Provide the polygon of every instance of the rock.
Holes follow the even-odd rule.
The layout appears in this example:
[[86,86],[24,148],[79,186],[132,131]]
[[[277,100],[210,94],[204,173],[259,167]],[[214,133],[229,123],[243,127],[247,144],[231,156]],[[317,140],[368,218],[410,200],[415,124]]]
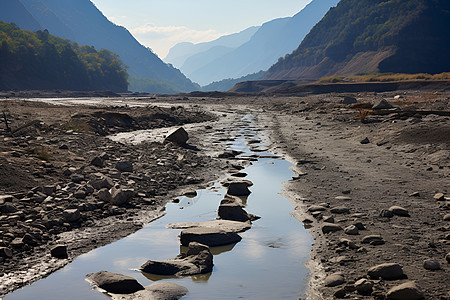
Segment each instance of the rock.
[[108,292],[118,294],[127,294],[134,293],[138,291],[145,289],[137,280],[131,277],[120,274],[108,272],[109,271],[101,271],[96,273],[87,275],[88,279],[100,288]]
[[0,211],[3,213],[10,214],[18,212],[18,210],[14,205],[10,204],[5,204],[0,207]]
[[420,197],[420,193],[418,192],[414,192],[408,195],[411,197]]
[[343,100],[340,102],[343,104],[353,104],[357,103],[357,99],[353,97],[348,96],[344,96]]
[[112,196],[108,189],[106,188],[102,188],[104,189],[100,189],[96,194],[96,195],[98,198],[99,199],[106,202],[110,202],[112,200]]
[[340,240],[338,245],[340,246],[344,246],[349,248],[353,250],[355,250],[359,248],[354,242],[348,239],[343,238],[341,239]]
[[134,197],[135,193],[135,191],[131,189],[113,189],[111,193],[111,201],[110,199],[111,204],[119,206],[122,205],[126,204]]
[[449,262],[450,264],[450,253],[446,253],[448,254],[445,256],[445,258],[448,264]]
[[105,161],[101,158],[97,156],[98,157],[94,157],[91,162],[91,165],[103,168],[105,165]]
[[384,99],[383,99],[376,102],[375,103],[372,108],[372,109],[376,110],[385,109],[390,109],[394,107],[389,103],[389,102]]
[[450,221],[450,214],[446,214],[443,218],[444,221]]
[[405,208],[398,206],[393,206],[389,208],[389,212],[390,211],[395,215],[408,217],[410,216],[408,212]]
[[42,191],[45,195],[50,196],[56,191],[56,187],[54,186],[44,186],[42,189]]
[[165,282],[159,281],[145,287],[145,289],[132,294],[128,294],[112,295],[112,300],[136,300],[140,299],[163,300],[175,300],[180,299],[188,293],[188,289],[180,285],[170,282]]
[[368,137],[365,137],[364,139],[359,142],[362,144],[369,144],[370,143],[370,139],[369,141]]
[[6,247],[0,247],[0,257],[7,258],[11,258],[13,255],[12,251],[8,248]]
[[342,299],[347,297],[347,291],[344,289],[339,289],[334,293],[334,297],[338,299]]
[[418,288],[414,282],[410,281],[394,287],[389,290],[386,296],[386,300],[417,300],[424,299],[424,295],[423,294]]
[[359,234],[359,230],[355,225],[351,225],[349,226],[344,229],[344,233],[350,235],[357,235]]
[[322,219],[323,222],[326,223],[335,223],[335,220],[333,216],[323,216]]
[[438,193],[434,195],[433,199],[438,200],[436,201],[441,201],[445,200],[445,195],[442,193]]
[[313,212],[324,211],[326,210],[326,207],[318,205],[312,205],[314,206],[310,206],[308,209],[309,212]]
[[331,223],[323,223],[321,229],[324,234],[332,232],[334,232],[342,230],[342,228],[338,225]]
[[182,231],[180,237],[180,241],[183,246],[188,246],[192,242],[197,242],[208,246],[213,247],[231,244],[239,242],[242,238],[238,234],[234,232],[228,232],[220,229],[212,228],[189,228]]
[[324,281],[324,285],[327,287],[334,287],[345,283],[345,280],[343,275],[339,273],[334,273],[336,274],[332,274],[326,277]]
[[218,211],[218,216],[220,219],[227,220],[243,222],[250,221],[256,219],[252,215],[247,213],[242,207],[242,206],[236,203],[224,203],[219,206]]
[[386,264],[381,264],[373,267],[369,269],[368,274],[371,278],[376,279],[380,278],[388,280],[393,280],[400,279],[404,277],[402,266],[396,263],[384,263]]
[[392,211],[386,210],[383,209],[380,213],[379,217],[380,216],[381,217],[392,218],[394,215]]
[[81,217],[81,214],[79,210],[77,209],[67,209],[63,211],[63,217],[64,221],[69,222],[69,223],[78,221]]
[[27,233],[23,236],[22,241],[23,243],[28,245],[31,246],[37,246],[38,244],[38,242],[36,238],[31,235]]
[[197,191],[193,190],[191,191],[186,191],[183,195],[187,197],[196,197],[197,195]]
[[341,206],[337,207],[331,208],[331,213],[340,214],[346,214],[350,213],[350,211],[347,207]]
[[68,257],[67,246],[65,245],[56,245],[50,249],[51,256],[60,259],[67,259]]
[[241,181],[239,182],[232,182],[229,184],[227,193],[228,195],[239,196],[246,196],[250,195],[251,191],[248,188],[248,186],[251,186],[245,181]]
[[363,295],[369,295],[372,293],[373,287],[373,282],[367,279],[363,278],[355,282],[354,286],[357,292]]
[[384,242],[383,238],[379,235],[367,235],[369,236],[365,236],[362,240],[362,243],[365,244],[370,244],[374,242]]
[[425,260],[423,264],[423,267],[428,270],[437,270],[441,269],[440,263],[437,261],[429,259],[430,260]]
[[190,242],[188,250],[186,254],[181,254],[172,259],[164,261],[147,261],[140,269],[142,272],[159,275],[170,276],[183,276],[194,275],[212,272],[213,264],[213,257],[208,246],[195,242]]
[[76,183],[80,183],[84,181],[85,179],[83,175],[81,174],[73,174],[69,177],[71,178],[72,182]]
[[170,142],[172,143],[180,146],[185,145],[189,138],[189,136],[185,129],[181,127],[176,130],[168,135],[165,140],[166,142]]
[[116,169],[120,172],[133,172],[133,166],[131,162],[127,161],[120,161],[116,163]]
[[0,205],[2,205],[6,203],[7,202],[12,202],[14,198],[13,196],[9,195],[0,195]]
[[211,228],[216,230],[220,229],[227,232],[243,232],[251,228],[251,223],[247,222],[242,222],[226,220],[216,220],[212,221],[203,222],[181,223],[172,223],[167,225],[168,228],[176,229],[199,228]]
[[114,185],[114,183],[111,178],[107,177],[102,177],[104,178],[89,181],[88,184],[92,186],[95,190],[99,190],[104,188],[109,189],[111,189]]
[[344,201],[352,201],[352,198],[347,196],[338,196],[334,198],[337,200]]

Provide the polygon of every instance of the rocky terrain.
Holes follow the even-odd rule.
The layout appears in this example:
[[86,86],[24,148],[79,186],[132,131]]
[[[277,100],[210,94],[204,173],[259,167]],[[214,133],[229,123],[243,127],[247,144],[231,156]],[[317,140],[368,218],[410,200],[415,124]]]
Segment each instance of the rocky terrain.
[[[127,99],[142,104],[140,108],[120,107],[105,107],[109,99],[100,100],[96,106],[79,105],[66,107],[19,100],[2,102],[11,132],[1,123],[0,167],[1,225],[2,294],[35,280],[64,265],[67,261],[50,257],[50,249],[59,244],[67,245],[70,260],[80,254],[126,235],[161,214],[162,206],[173,197],[232,170],[229,157],[219,155],[232,136],[234,116],[251,113],[269,142],[270,151],[283,155],[295,164],[296,176],[286,184],[284,192],[295,207],[293,214],[308,227],[316,242],[313,246],[309,265],[312,273],[308,298],[394,299],[450,299],[448,279],[450,243],[449,228],[450,145],[449,92],[408,91],[377,93],[350,93],[281,97],[260,95],[241,97],[167,97],[155,99]],[[182,147],[159,140],[132,146],[110,140],[105,135],[142,129],[178,126],[187,123],[196,123],[188,129],[191,147]]]

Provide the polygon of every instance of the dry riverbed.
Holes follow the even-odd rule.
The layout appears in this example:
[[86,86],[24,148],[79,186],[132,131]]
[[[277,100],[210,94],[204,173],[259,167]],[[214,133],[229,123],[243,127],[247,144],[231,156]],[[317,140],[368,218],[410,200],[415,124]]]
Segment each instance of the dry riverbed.
[[[236,161],[218,157],[233,136],[233,125],[237,118],[249,113],[253,114],[272,151],[283,155],[294,163],[298,175],[286,184],[284,192],[294,205],[294,215],[310,227],[316,242],[312,249],[310,266],[312,274],[309,294],[311,299],[341,297],[353,299],[383,299],[391,288],[413,280],[426,299],[450,299],[448,254],[450,250],[449,202],[450,143],[449,94],[407,91],[376,94],[329,94],[300,97],[267,97],[263,96],[183,99],[171,98],[132,100],[144,103],[140,108],[92,106],[81,105],[68,107],[17,100],[2,102],[12,133],[6,131],[4,122],[0,126],[0,194],[13,196],[1,198],[0,237],[2,282],[1,295],[38,279],[59,268],[78,255],[127,235],[163,213],[164,204],[185,191],[196,188],[234,169]],[[104,136],[116,133],[183,125],[191,122],[189,129],[191,147],[184,148],[162,142],[164,133],[155,129],[155,141],[135,145],[114,142]],[[400,264],[402,272],[394,281],[367,274],[371,267],[385,263]],[[125,191],[131,189],[134,195],[123,204],[114,205],[104,193],[111,185]],[[52,259],[49,249],[58,244],[68,245],[69,260]],[[384,99],[394,106],[371,110],[372,105]]]

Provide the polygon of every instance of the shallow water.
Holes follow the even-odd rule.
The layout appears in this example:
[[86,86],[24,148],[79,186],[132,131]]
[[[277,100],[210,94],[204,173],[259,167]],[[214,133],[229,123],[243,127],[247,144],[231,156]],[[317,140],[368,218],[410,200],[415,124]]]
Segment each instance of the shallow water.
[[[133,234],[123,239],[80,256],[64,268],[46,278],[7,296],[4,300],[25,299],[108,299],[106,296],[93,289],[85,279],[86,274],[104,270],[120,273],[134,277],[144,286],[161,279],[179,284],[189,288],[189,293],[182,299],[297,299],[305,295],[308,279],[308,270],[303,264],[308,260],[312,239],[301,223],[291,216],[293,208],[290,202],[279,194],[282,188],[282,183],[292,178],[291,164],[285,160],[272,158],[270,153],[260,152],[257,154],[269,158],[261,158],[252,165],[241,171],[248,174],[247,178],[255,184],[249,189],[253,192],[246,201],[246,212],[260,216],[251,229],[241,234],[243,240],[235,245],[212,249],[214,256],[214,268],[211,274],[180,278],[163,278],[141,274],[137,269],[148,260],[163,260],[172,258],[179,254],[180,248],[178,237],[180,230],[166,228],[167,224],[177,222],[199,222],[213,220],[217,217],[217,209],[226,191],[217,183],[207,190],[199,190],[196,198],[179,197],[180,203],[171,203],[166,206],[166,215]],[[257,138],[251,124],[251,117],[246,117],[241,121],[237,139],[231,145],[232,149],[244,151],[243,157],[252,154],[245,141]],[[253,149],[261,144],[251,144]]]

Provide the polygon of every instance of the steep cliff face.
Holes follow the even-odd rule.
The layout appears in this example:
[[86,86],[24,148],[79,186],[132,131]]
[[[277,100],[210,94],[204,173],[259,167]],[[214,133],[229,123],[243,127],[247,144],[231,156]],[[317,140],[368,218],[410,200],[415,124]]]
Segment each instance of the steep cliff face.
[[20,0],[0,0],[0,20],[7,23],[14,23],[18,26],[33,31],[41,30],[42,28],[38,21],[34,18],[30,12],[28,11]]
[[325,76],[377,72],[430,73],[438,73],[450,70],[450,58],[444,49],[448,49],[450,45],[450,2],[443,0],[342,0],[334,9],[330,10],[327,14],[311,31],[295,51],[281,60],[269,69],[265,79],[294,79],[317,78]]

